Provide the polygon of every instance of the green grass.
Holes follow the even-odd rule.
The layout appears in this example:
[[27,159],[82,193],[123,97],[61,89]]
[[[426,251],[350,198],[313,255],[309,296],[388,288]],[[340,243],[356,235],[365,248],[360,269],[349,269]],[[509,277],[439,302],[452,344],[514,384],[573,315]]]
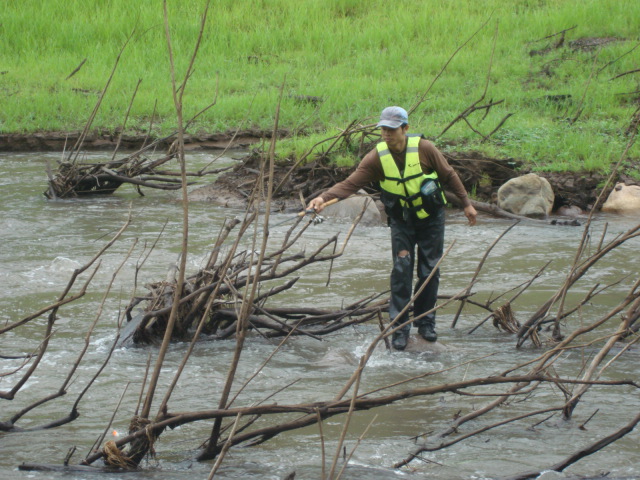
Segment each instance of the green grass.
[[[424,93],[457,48],[488,20],[487,25],[456,55],[411,117],[411,130],[422,132],[439,144],[522,160],[541,170],[608,170],[610,162],[618,159],[628,139],[623,135],[638,104],[640,73],[614,77],[638,68],[640,61],[639,35],[640,2],[633,0],[460,0],[422,2],[363,0],[219,0],[212,3],[194,74],[190,79],[183,98],[186,119],[216,99],[216,81],[220,82],[216,105],[197,120],[190,133],[230,131],[238,127],[272,130],[280,87],[284,83],[284,96],[280,113],[280,127],[301,133],[294,145],[280,144],[281,155],[299,155],[318,140],[305,134],[332,135],[355,120],[366,124],[374,121],[382,107],[395,103],[409,108]],[[175,124],[162,3],[156,0],[75,0],[4,0],[0,23],[0,133],[81,130],[89,116],[128,35],[134,33],[121,58],[116,74],[92,127],[110,132],[121,125],[138,79],[143,79],[126,128],[133,133],[146,129],[156,103],[155,135],[172,132]],[[178,77],[186,70],[198,33],[205,0],[168,1],[171,37]],[[462,121],[440,135],[450,122],[483,94],[490,63],[492,69],[485,98],[479,104],[502,100],[483,118],[485,111],[474,112],[468,119],[482,134],[490,133],[507,114],[513,114],[493,137],[485,142]],[[578,49],[571,42],[610,37],[617,39],[598,48]],[[560,37],[543,38],[567,29],[564,45],[539,56],[529,54],[553,46]],[[319,107],[295,100],[297,94],[323,98]],[[558,103],[544,99],[553,95],[571,95],[570,102]],[[639,155],[634,145],[629,164],[632,171]],[[85,58],[85,63],[75,75],[67,78]]]

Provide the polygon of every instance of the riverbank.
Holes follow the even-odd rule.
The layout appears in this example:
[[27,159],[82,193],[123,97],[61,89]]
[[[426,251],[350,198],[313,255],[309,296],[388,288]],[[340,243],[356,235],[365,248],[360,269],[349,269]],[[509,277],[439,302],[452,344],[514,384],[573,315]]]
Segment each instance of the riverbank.
[[[530,166],[510,158],[489,158],[478,152],[461,152],[444,153],[449,162],[458,174],[471,198],[478,201],[491,204],[495,203],[498,189],[508,180],[531,172]],[[276,196],[276,207],[283,211],[293,207],[299,209],[301,192],[306,202],[337,182],[343,180],[356,168],[336,166],[319,157],[314,161],[290,171],[292,163],[276,165],[275,184],[282,186]],[[555,197],[552,213],[574,217],[589,212],[595,203],[608,177],[604,174],[585,171],[581,172],[534,172],[548,180],[553,189]],[[203,188],[199,198],[208,199],[220,204],[241,207],[245,205],[248,192],[243,193],[256,177],[259,170],[258,154],[248,157],[228,172],[223,173],[213,184]],[[634,179],[621,175],[616,180],[632,184]],[[613,187],[614,182],[605,191],[605,200]],[[367,193],[376,193],[373,189]]]
[[[448,151],[446,156],[459,175],[468,192],[478,201],[492,203],[498,188],[509,179],[532,171],[531,166],[511,158],[492,158],[475,151]],[[535,172],[549,181],[555,193],[554,212],[563,211],[563,207],[576,207],[585,212],[590,210],[607,178],[605,174],[584,171],[580,172]],[[314,179],[314,184],[306,188],[308,192],[315,193],[348,176],[355,167],[336,166],[321,160],[297,169],[277,196],[281,210],[287,210],[294,204],[299,204],[300,185]],[[0,152],[27,152],[31,151],[60,152],[70,149],[79,138],[79,133],[44,132],[33,134],[0,134]],[[250,149],[266,138],[271,136],[273,132],[254,130],[185,136],[185,151],[197,151],[235,149]],[[246,197],[242,195],[242,185],[255,176],[258,150],[256,156],[250,157],[230,171],[220,176],[216,183],[210,186],[211,194],[203,193],[202,198],[216,198],[216,203],[242,207]],[[102,134],[95,132],[86,137],[82,149],[89,151],[112,151],[117,147],[122,151],[135,151],[154,140],[144,135]],[[167,151],[175,140],[174,135],[157,141],[157,151]],[[276,178],[283,179],[293,162],[285,162],[277,166]],[[634,185],[634,179],[621,174],[616,180]],[[279,134],[285,137],[290,133],[282,129]],[[604,194],[608,195],[612,186]]]
[[[28,134],[20,134],[16,133],[0,134],[0,152],[26,152],[30,151],[51,152],[61,152],[69,149],[79,140],[80,132],[39,132]],[[258,142],[263,138],[271,136],[271,132],[255,130],[246,130],[238,132],[228,132],[212,134],[190,135],[185,135],[185,150],[202,149],[246,148]],[[108,150],[113,151],[118,145],[121,150],[137,150],[154,140],[158,140],[157,149],[168,149],[175,140],[175,134],[159,139],[151,139],[146,135],[121,134],[117,132],[103,133],[94,132],[87,135],[82,144],[82,149],[91,151],[98,150]]]

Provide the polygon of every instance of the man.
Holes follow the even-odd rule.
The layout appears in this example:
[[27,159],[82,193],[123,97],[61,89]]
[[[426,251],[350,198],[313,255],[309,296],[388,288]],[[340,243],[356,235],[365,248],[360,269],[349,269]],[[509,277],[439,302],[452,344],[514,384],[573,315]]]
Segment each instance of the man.
[[[365,155],[355,171],[346,179],[310,201],[308,208],[320,212],[328,201],[336,198],[344,199],[372,182],[379,182],[391,232],[393,267],[390,278],[391,294],[389,312],[390,321],[395,325],[407,324],[393,333],[392,344],[395,349],[404,350],[407,344],[411,326],[408,322],[408,312],[399,315],[411,300],[416,246],[418,278],[415,291],[419,289],[430,274],[442,255],[444,242],[445,200],[442,186],[447,187],[460,199],[470,225],[475,225],[477,212],[471,204],[461,180],[439,150],[421,135],[408,135],[408,114],[402,107],[390,106],[382,111],[378,125],[381,129],[381,142]],[[414,323],[420,335],[429,342],[434,342],[438,339],[435,330],[435,312],[423,315],[436,305],[439,282],[439,271],[435,271],[431,279],[414,302]]]

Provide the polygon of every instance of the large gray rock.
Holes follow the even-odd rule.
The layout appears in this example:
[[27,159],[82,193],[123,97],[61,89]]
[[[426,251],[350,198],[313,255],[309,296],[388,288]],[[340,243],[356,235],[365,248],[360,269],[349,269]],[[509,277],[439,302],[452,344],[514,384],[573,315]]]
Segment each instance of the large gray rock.
[[357,366],[359,362],[359,358],[352,352],[346,349],[338,348],[336,349],[330,347],[322,358],[314,363],[315,366],[322,367],[342,367],[348,365],[353,366]]
[[640,186],[634,185],[627,186],[623,183],[617,183],[602,207],[602,211],[614,213],[640,213]]
[[405,351],[409,352],[413,352],[422,353],[424,352],[436,354],[442,353],[448,351],[450,348],[439,342],[429,342],[425,340],[418,334],[410,335],[408,343]]
[[551,212],[554,201],[554,193],[550,184],[546,179],[535,174],[527,174],[520,177],[514,178],[502,185],[498,191],[497,199],[498,207],[506,211],[519,215],[533,217],[547,217]]
[[[364,196],[355,196],[348,198],[326,207],[321,214],[323,217],[349,221],[353,221],[361,212],[366,204],[365,211],[359,225],[368,226],[382,225],[383,221],[380,211],[371,197]],[[360,193],[365,194],[362,190]]]
[[583,210],[579,207],[575,205],[571,205],[567,206],[563,206],[559,208],[556,212],[557,215],[569,217],[574,218],[578,217],[584,214]]
[[[381,212],[381,207],[363,191],[359,191],[362,196],[354,196],[327,207],[320,213],[323,217],[351,222],[361,213],[364,204],[366,204],[366,210],[359,225],[372,226],[386,224],[386,220]],[[234,192],[221,188],[215,184],[210,184],[193,190],[188,194],[189,201],[202,202],[211,202],[222,206],[236,208],[246,208],[246,199]],[[280,211],[280,207],[291,210],[298,209],[299,212],[303,207],[296,201],[286,201],[281,206],[277,200],[273,203],[274,211]]]
[[[346,349],[338,348],[337,349],[329,348],[322,358],[315,362],[314,365],[320,367],[332,367],[357,366],[359,362],[359,357],[354,353]],[[449,345],[445,345],[439,342],[428,342],[416,333],[410,335],[406,349],[402,352],[436,354],[440,354],[454,350],[456,349]],[[382,351],[386,351],[385,341],[380,341],[375,350]],[[401,353],[391,348],[390,348],[389,353]],[[391,341],[391,336],[389,336],[389,344]]]

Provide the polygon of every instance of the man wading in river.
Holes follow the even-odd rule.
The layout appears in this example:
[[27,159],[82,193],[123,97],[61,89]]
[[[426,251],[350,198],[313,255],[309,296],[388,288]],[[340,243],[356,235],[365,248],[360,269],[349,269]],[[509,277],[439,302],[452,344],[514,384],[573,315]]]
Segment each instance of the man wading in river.
[[[389,312],[390,320],[395,326],[408,323],[393,334],[392,343],[395,349],[404,350],[407,345],[411,326],[407,312],[399,314],[411,300],[415,252],[417,247],[417,267],[418,281],[415,287],[417,292],[443,254],[445,214],[444,207],[446,202],[442,185],[452,191],[461,201],[470,225],[475,225],[477,212],[471,204],[461,180],[440,151],[420,134],[408,134],[408,113],[402,107],[394,106],[383,109],[378,125],[381,129],[382,142],[364,156],[357,168],[347,179],[310,201],[308,208],[320,213],[329,200],[346,198],[372,182],[379,182],[382,191],[381,200],[385,207],[391,232],[393,267],[390,278],[391,294]],[[414,322],[419,334],[427,341],[434,342],[438,339],[435,330],[435,312],[421,316],[435,306],[439,284],[439,271],[437,271],[414,302]]]

